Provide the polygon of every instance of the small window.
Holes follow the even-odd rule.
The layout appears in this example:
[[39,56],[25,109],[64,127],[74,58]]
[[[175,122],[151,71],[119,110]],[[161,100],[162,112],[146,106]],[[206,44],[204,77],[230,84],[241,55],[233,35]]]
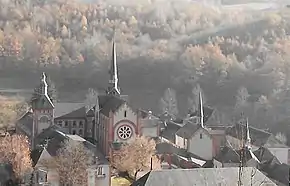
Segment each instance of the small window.
[[81,121],[79,121],[79,128],[83,128],[83,122]]
[[103,167],[98,167],[97,170],[97,175],[103,175]]
[[124,111],[124,117],[127,117],[127,111]]
[[68,127],[68,121],[65,121],[65,127]]
[[200,133],[200,139],[202,139],[203,135],[202,137],[202,133]]
[[62,121],[58,121],[58,123],[57,121],[58,125],[62,127]]
[[74,136],[76,134],[76,130],[73,130],[72,133]]
[[79,135],[83,135],[83,130],[81,128],[79,131]]
[[76,121],[73,121],[73,126],[75,129],[76,125]]

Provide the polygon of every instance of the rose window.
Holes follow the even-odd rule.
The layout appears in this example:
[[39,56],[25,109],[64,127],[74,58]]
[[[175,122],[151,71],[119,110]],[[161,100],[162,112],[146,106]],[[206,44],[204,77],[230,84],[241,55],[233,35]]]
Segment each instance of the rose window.
[[117,130],[118,135],[121,139],[125,140],[130,138],[132,134],[132,130],[131,127],[125,125],[120,127],[119,126],[118,132]]

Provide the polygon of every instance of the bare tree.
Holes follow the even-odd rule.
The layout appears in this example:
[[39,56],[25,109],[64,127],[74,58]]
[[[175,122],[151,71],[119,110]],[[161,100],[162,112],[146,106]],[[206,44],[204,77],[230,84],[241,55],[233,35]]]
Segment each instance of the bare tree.
[[178,113],[178,106],[176,97],[176,93],[173,89],[169,88],[165,90],[164,95],[161,99],[160,101],[160,105],[162,113],[166,113],[167,112],[174,120]]
[[160,163],[158,159],[155,155],[155,152],[156,144],[154,140],[142,136],[140,137],[136,137],[131,143],[125,144],[122,146],[120,150],[116,152],[113,156],[113,166],[117,169],[122,172],[128,172],[129,175],[135,180],[136,180],[138,172],[143,171],[150,170],[151,166],[151,157],[152,159],[152,169],[156,169],[160,168]]
[[201,85],[197,84],[193,87],[191,94],[191,95],[188,99],[189,109],[191,112],[195,112],[198,108],[199,102],[199,95],[201,91],[203,102],[203,104],[206,104],[206,98],[203,91],[200,86]]
[[56,156],[51,159],[46,160],[42,162],[43,165],[51,169],[54,169],[59,175],[61,185],[62,184],[68,184],[74,186],[86,186],[87,184],[87,170],[90,165],[92,161],[92,155],[85,147],[82,143],[71,140],[69,140],[64,142],[62,148],[59,149]]
[[280,132],[278,133],[277,133],[275,137],[284,144],[288,143],[287,142],[287,138],[286,135]]
[[0,139],[0,162],[7,162],[11,164],[16,177],[19,180],[27,173],[32,170],[32,164],[30,156],[30,151],[28,138],[24,136],[20,135],[8,135]]

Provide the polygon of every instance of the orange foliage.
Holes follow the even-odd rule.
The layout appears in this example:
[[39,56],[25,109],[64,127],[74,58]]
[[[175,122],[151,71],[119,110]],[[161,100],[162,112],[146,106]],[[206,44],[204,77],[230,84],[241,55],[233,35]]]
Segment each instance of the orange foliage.
[[28,138],[24,136],[20,135],[13,135],[11,136],[6,136],[0,139],[0,152],[1,156],[0,157],[0,162],[8,162],[12,164],[14,172],[17,178],[20,178],[30,171],[31,171],[32,166],[32,162],[30,156],[30,150]]
[[137,137],[131,142],[122,146],[120,150],[116,152],[113,156],[113,166],[120,171],[127,172],[135,179],[138,172],[142,171],[146,171],[150,170],[151,164],[151,158],[153,158],[153,169],[159,169],[160,167],[160,163],[156,156],[155,157],[155,152],[156,144],[154,140],[141,136],[142,137]]

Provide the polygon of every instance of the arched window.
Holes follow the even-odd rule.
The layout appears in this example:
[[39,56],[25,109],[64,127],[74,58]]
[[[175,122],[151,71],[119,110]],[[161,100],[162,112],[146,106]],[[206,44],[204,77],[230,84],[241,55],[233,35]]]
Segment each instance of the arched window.
[[72,134],[75,135],[76,134],[76,130],[72,130]]
[[47,116],[42,116],[40,119],[40,123],[48,123],[48,121],[49,121]]
[[81,121],[79,121],[79,128],[83,128],[83,122]]
[[83,130],[81,128],[79,131],[79,135],[83,135]]

